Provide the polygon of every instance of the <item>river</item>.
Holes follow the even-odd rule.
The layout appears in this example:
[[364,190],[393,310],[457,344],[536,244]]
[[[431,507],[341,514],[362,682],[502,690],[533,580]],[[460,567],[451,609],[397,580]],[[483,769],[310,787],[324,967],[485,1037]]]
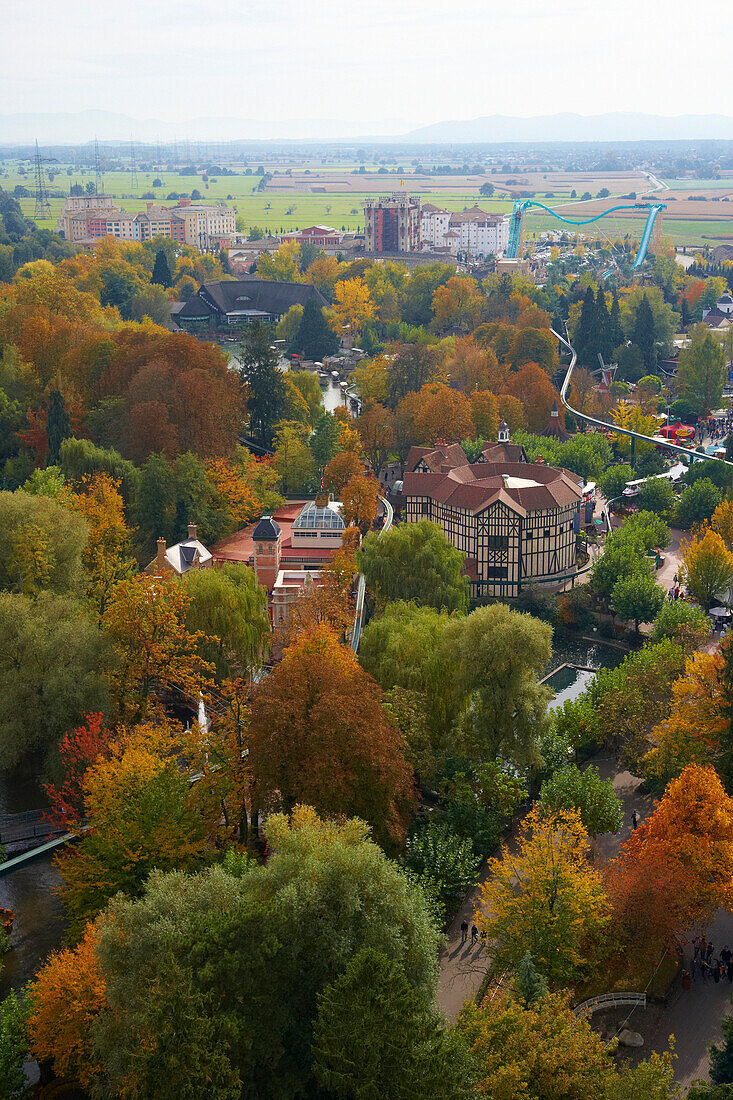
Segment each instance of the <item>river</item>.
[[[330,379],[326,386],[321,386],[321,391],[323,398],[325,411],[333,413],[337,407],[345,404],[345,396],[339,384]],[[229,358],[233,365],[234,369],[238,369],[239,363],[235,354],[227,348],[221,348]],[[283,358],[279,362],[280,369],[287,373],[289,369],[288,364],[288,360]]]
[[[60,946],[64,927],[63,907],[55,891],[62,881],[51,856],[37,861],[0,878],[0,906],[12,909],[15,915],[11,949],[2,959],[0,974],[0,1000],[12,989],[19,991],[33,977],[49,953]],[[33,782],[0,776],[0,813],[17,813],[41,808],[46,803],[42,790]]]

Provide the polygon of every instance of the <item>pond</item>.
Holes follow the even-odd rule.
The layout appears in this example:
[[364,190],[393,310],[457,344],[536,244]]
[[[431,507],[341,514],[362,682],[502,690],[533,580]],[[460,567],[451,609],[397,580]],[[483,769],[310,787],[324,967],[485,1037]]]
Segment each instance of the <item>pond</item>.
[[550,710],[558,708],[566,702],[579,696],[595,674],[594,670],[602,668],[615,668],[621,663],[627,654],[614,646],[578,637],[557,638],[553,647],[553,657],[545,672],[547,676],[546,682],[556,694],[549,706]]

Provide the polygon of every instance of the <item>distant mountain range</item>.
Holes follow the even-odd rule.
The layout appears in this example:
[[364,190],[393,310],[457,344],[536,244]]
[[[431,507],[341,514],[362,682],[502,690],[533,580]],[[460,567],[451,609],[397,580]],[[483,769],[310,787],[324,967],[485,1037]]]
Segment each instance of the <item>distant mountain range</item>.
[[445,121],[415,129],[403,135],[403,140],[423,143],[518,142],[537,142],[678,140],[733,139],[733,117],[721,115],[683,115],[671,117],[638,113],[611,113],[584,116],[572,112],[526,118],[496,115],[467,120]]
[[364,124],[362,134],[355,134],[355,124],[340,120],[285,120],[275,123],[253,119],[210,117],[172,123],[156,119],[140,119],[107,111],[87,110],[73,113],[36,113],[0,115],[0,144],[28,144],[37,139],[44,144],[83,144],[97,137],[101,140],[126,142],[132,139],[147,143],[179,141],[222,142],[241,140],[271,141],[349,141],[414,144],[447,144],[529,142],[608,142],[654,140],[733,140],[733,117],[716,114],[664,116],[631,112],[588,115],[561,113],[528,118],[494,115],[468,120],[444,121],[406,131],[402,120],[387,119]]

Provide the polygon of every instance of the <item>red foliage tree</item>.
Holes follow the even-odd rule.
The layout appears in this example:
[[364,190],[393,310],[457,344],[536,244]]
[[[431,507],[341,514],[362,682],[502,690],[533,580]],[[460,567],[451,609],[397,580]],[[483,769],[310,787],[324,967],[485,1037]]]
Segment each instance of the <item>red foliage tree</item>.
[[111,738],[110,731],[104,726],[102,713],[93,713],[86,716],[86,724],[64,734],[59,745],[59,751],[64,778],[59,787],[52,783],[45,784],[44,788],[50,804],[44,816],[53,824],[66,828],[82,819],[84,808],[84,779],[87,771],[105,751]]

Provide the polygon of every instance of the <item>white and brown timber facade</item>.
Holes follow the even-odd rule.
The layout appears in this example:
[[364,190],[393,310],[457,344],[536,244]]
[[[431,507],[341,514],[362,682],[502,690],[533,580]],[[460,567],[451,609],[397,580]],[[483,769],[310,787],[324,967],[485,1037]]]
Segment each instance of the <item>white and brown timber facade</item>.
[[530,582],[549,582],[572,575],[576,570],[576,537],[580,527],[580,506],[583,480],[578,475],[538,463],[528,464],[522,447],[504,440],[497,444],[487,444],[477,462],[469,463],[460,445],[439,444],[432,448],[412,447],[406,464],[403,489],[405,500],[404,521],[417,522],[426,518],[439,526],[453,546],[467,554],[464,570],[470,581],[471,597],[514,597]]

